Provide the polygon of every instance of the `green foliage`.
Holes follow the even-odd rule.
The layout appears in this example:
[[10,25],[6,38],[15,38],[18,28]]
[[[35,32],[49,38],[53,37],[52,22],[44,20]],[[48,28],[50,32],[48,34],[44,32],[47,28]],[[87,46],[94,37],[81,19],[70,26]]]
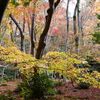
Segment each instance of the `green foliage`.
[[0,100],[16,100],[16,98],[14,98],[14,97],[11,93],[10,91],[7,95],[0,95]]
[[13,47],[9,47],[5,48],[1,46],[0,47],[0,60],[5,62],[6,63],[17,64],[17,66],[21,73],[27,77],[32,75],[34,72],[34,67],[37,68],[45,68],[49,70],[49,69],[53,71],[54,69],[57,73],[58,72],[62,74],[62,70],[67,71],[69,69],[73,68],[73,66],[75,63],[78,64],[82,62],[76,58],[77,56],[75,55],[71,56],[73,55],[61,52],[50,52],[46,55],[42,58],[44,59],[38,60],[37,60],[33,57],[30,55],[23,53],[15,47],[11,46]]
[[[46,54],[43,58],[44,59],[38,60],[37,60],[30,55],[23,53],[15,47],[9,47],[3,48],[5,47],[0,46],[0,60],[5,62],[6,63],[16,64],[17,62],[17,68],[19,69],[20,73],[25,76],[26,80],[28,79],[29,80],[25,82],[24,81],[25,88],[22,90],[26,91],[22,93],[29,97],[30,97],[30,94],[33,93],[30,89],[29,86],[27,89],[27,84],[32,83],[30,82],[29,81],[31,78],[35,80],[36,79],[33,77],[37,77],[37,76],[33,76],[34,74],[34,68],[37,68],[38,72],[41,73],[46,70],[48,70],[48,72],[52,72],[54,71],[59,73],[59,74],[64,76],[70,80],[74,82],[80,83],[81,82],[87,82],[91,85],[95,87],[100,87],[100,83],[99,79],[95,78],[99,75],[98,71],[93,77],[93,73],[94,72],[90,73],[86,71],[90,69],[88,68],[77,68],[73,65],[76,64],[81,64],[83,61],[79,56],[75,54],[71,54],[62,52],[50,52]],[[39,76],[36,80],[39,80],[43,77],[39,77],[42,75],[39,75]],[[37,83],[33,85],[40,84],[38,83],[42,84],[42,83],[38,81],[38,82],[36,81]],[[41,87],[39,88],[43,88],[43,89],[45,88]],[[91,59],[89,58],[88,58],[89,60]]]
[[77,82],[78,84],[83,83],[89,84],[91,86],[98,88],[100,88],[100,80],[99,82],[100,77],[99,79],[100,73],[95,71],[95,72],[90,73],[86,72],[85,73],[81,73],[81,76],[79,77],[77,77]]
[[63,82],[58,80],[55,80],[54,83],[54,87],[61,86],[63,85]]
[[[17,64],[17,66],[21,73],[27,74],[30,73],[31,68],[33,68],[35,65],[35,61],[36,59],[30,55],[28,54],[23,53],[15,47],[14,46],[3,48],[5,47],[0,46],[0,53],[1,57],[0,55],[0,61],[2,61],[6,63],[15,64]],[[28,70],[29,68],[30,70]]]
[[95,32],[93,35],[93,41],[98,44],[100,44],[100,32]]
[[66,77],[70,80],[71,80],[75,81],[80,74],[81,72],[81,70],[74,67],[74,64],[80,64],[82,61],[78,59],[82,59],[77,55],[75,54],[71,54],[62,52],[50,52],[46,54],[44,58],[45,59],[47,60],[48,65],[48,69],[51,69],[57,72],[58,72]]
[[49,68],[59,72],[60,72],[61,74],[62,70],[66,70],[66,71],[72,67],[73,67],[74,64],[78,64],[82,62],[74,57],[76,55],[71,56],[73,55],[62,52],[50,52],[48,53],[44,56],[45,61],[46,60],[48,64],[48,66]]
[[47,92],[47,95],[56,95],[57,94],[57,90],[52,88],[49,88]]
[[16,7],[22,4],[24,7],[29,6],[29,5],[32,0],[25,0],[19,1],[15,0],[11,0],[11,3]]
[[21,94],[24,98],[26,100],[30,100],[36,98],[41,99],[39,98],[44,98],[45,95],[50,94],[51,94],[51,91],[53,91],[53,95],[54,93],[54,91],[52,89],[53,85],[52,81],[50,80],[46,74],[42,73],[40,74],[36,73],[36,74],[27,79],[26,79],[22,82],[20,86],[21,90]]
[[82,89],[88,89],[90,86],[90,84],[85,82],[80,82],[78,85],[79,88]]
[[100,14],[96,14],[97,18],[100,19]]
[[27,6],[29,6],[30,2],[31,1],[33,0],[24,0],[23,6],[24,4],[25,8]]
[[15,7],[19,6],[19,3],[15,0],[11,0],[11,2]]
[[94,60],[93,56],[87,56],[86,59],[86,61],[90,62],[89,63],[93,61],[94,61]]
[[9,100],[7,96],[3,95],[0,95],[0,100]]

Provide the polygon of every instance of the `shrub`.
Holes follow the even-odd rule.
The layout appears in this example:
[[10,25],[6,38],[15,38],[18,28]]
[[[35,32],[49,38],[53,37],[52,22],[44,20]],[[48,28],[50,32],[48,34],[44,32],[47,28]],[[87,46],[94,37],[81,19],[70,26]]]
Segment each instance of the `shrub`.
[[57,90],[55,89],[50,88],[49,90],[48,88],[47,95],[56,95],[57,94]]
[[[37,99],[44,98],[44,96],[51,93],[51,91],[55,92],[54,91],[50,89],[53,87],[53,83],[52,82],[48,77],[46,74],[43,73],[39,74],[37,73],[35,74],[31,77],[30,78],[23,81],[20,86],[21,90],[21,94],[24,98],[26,100]],[[53,94],[55,94],[54,92]]]
[[58,80],[59,81],[54,81],[54,87],[61,86],[64,84],[63,82]]
[[90,84],[85,82],[81,82],[78,84],[78,88],[81,89],[88,89],[90,86]]
[[0,95],[0,100],[7,100],[7,97],[4,95]]
[[0,100],[16,100],[16,98],[14,98],[9,92],[8,95],[0,95]]

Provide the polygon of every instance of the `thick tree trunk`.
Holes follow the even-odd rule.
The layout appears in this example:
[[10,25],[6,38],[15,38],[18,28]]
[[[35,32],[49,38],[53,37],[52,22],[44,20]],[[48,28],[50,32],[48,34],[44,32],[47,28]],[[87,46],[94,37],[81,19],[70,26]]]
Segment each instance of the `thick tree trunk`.
[[49,14],[45,17],[46,21],[45,23],[45,27],[43,31],[43,32],[40,37],[39,43],[36,54],[36,58],[39,59],[42,57],[44,49],[46,45],[45,41],[46,43],[46,38],[50,25],[53,14],[53,12],[56,8],[60,2],[60,0],[57,0],[54,4],[54,0],[49,0],[49,9],[47,10],[47,14]]
[[46,21],[45,28],[41,36],[40,35],[39,45],[37,49],[36,58],[39,59],[42,57],[43,51],[46,45],[45,41],[46,43],[46,38],[50,25],[53,13],[53,8],[50,8],[48,11],[48,15],[46,17]]
[[2,18],[5,10],[9,1],[10,0],[0,0],[0,23],[1,23]]
[[79,41],[79,37],[77,33],[77,18],[76,13],[77,15],[77,9],[79,0],[77,0],[77,2],[74,10],[73,21],[73,30],[74,28],[73,32],[74,30],[75,42],[75,52],[78,53]]
[[69,43],[68,45],[68,40],[69,36],[68,38],[69,32],[69,15],[68,17],[69,13],[68,15],[69,11],[69,4],[70,0],[68,0],[67,3],[66,13],[67,23],[67,29],[66,42],[66,51],[68,51],[68,47]]
[[10,14],[9,16],[15,24],[19,30],[21,38],[21,44],[20,42],[21,47],[21,51],[25,51],[23,50],[24,42],[24,37],[23,32],[19,25],[14,17]]

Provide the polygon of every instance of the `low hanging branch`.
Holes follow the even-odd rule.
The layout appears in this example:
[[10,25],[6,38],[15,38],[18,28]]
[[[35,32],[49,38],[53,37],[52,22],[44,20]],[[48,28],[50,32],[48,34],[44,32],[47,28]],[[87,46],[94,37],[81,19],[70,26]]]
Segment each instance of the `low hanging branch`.
[[54,0],[49,0],[49,9],[47,11],[47,16],[45,17],[46,21],[45,23],[45,27],[40,37],[39,43],[36,54],[36,58],[39,59],[42,57],[44,49],[46,45],[45,41],[46,43],[46,36],[47,36],[50,25],[52,19],[53,13],[56,8],[60,2],[60,0],[57,0],[55,3]]
[[0,0],[0,23],[1,23],[2,18],[5,10],[9,1],[10,0]]
[[23,51],[24,39],[24,37],[23,32],[15,18],[11,15],[13,14],[10,14],[9,16],[15,24],[19,30],[21,38],[21,51]]

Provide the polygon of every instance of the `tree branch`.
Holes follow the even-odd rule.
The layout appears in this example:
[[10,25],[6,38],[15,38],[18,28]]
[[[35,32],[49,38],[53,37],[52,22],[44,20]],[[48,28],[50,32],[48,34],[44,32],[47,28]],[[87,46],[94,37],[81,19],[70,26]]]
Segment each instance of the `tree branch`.
[[23,51],[23,47],[24,37],[23,32],[21,28],[16,20],[12,15],[11,13],[9,16],[15,24],[19,30],[21,38],[21,51]]

